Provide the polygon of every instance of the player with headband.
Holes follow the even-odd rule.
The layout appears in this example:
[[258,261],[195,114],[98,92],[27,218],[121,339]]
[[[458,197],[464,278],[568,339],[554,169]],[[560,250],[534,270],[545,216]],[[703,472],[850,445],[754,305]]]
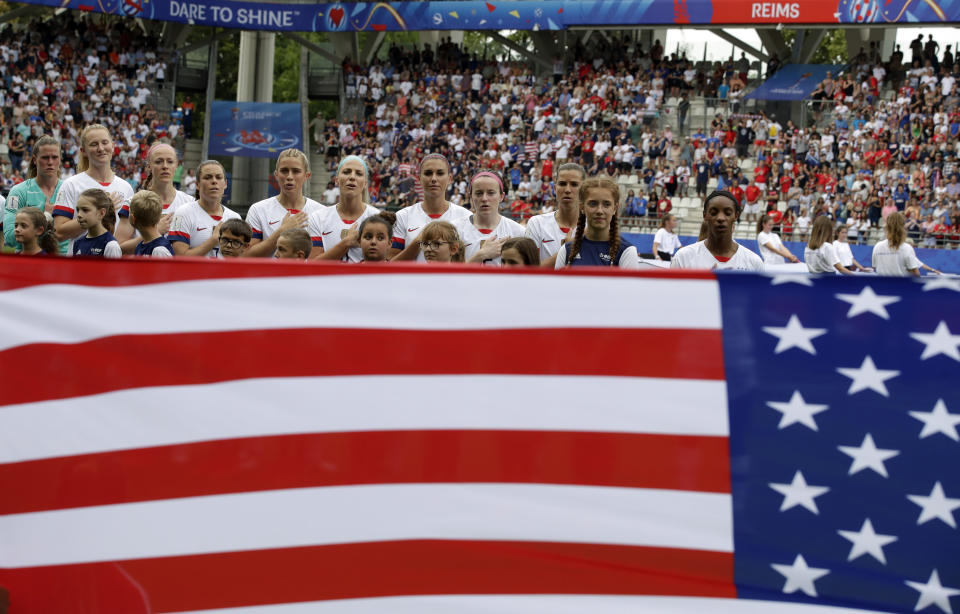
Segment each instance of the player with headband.
[[509,239],[524,236],[524,228],[514,221],[499,214],[499,207],[505,196],[502,179],[492,171],[481,171],[474,175],[470,182],[468,194],[474,213],[468,217],[457,220],[454,224],[465,250],[464,256],[467,262],[478,262],[495,266],[501,266],[500,252],[503,243]]
[[392,260],[410,260],[425,261],[416,238],[427,224],[433,221],[444,221],[453,223],[460,219],[470,217],[470,211],[446,200],[445,195],[451,181],[451,171],[449,162],[443,154],[435,153],[426,156],[421,160],[419,178],[424,191],[424,200],[397,212],[397,220],[394,226],[391,256]]
[[360,225],[367,218],[379,214],[380,210],[368,203],[369,197],[368,191],[369,169],[364,159],[355,155],[348,155],[341,160],[336,171],[335,180],[340,192],[339,202],[335,205],[311,214],[308,221],[308,229],[313,245],[310,259],[333,260],[358,263],[363,261],[363,252],[360,246]]
[[293,148],[282,151],[278,156],[274,173],[280,189],[279,194],[253,204],[249,209],[246,220],[253,230],[250,244],[245,254],[246,257],[272,257],[276,249],[280,231],[306,227],[310,214],[327,211],[327,207],[303,195],[303,186],[311,176],[309,160],[302,151]]

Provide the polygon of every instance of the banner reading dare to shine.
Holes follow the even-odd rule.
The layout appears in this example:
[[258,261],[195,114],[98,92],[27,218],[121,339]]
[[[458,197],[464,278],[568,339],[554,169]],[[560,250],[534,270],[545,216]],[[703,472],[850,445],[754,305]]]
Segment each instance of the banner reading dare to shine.
[[560,30],[575,26],[636,25],[836,24],[943,23],[960,21],[960,0],[767,0],[546,0],[474,1],[339,2],[316,4],[259,3],[233,0],[26,0],[26,3],[198,25],[255,30],[336,32],[343,31],[496,30]]

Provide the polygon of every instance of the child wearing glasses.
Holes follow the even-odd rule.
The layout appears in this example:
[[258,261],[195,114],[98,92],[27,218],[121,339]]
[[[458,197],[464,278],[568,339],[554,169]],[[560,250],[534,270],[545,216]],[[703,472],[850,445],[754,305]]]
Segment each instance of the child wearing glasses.
[[463,245],[454,226],[448,222],[436,221],[426,225],[420,233],[418,237],[419,248],[426,262],[431,263],[464,262],[464,252]]
[[219,258],[237,258],[244,257],[252,239],[253,232],[251,226],[246,222],[239,218],[236,218],[225,221],[219,225]]

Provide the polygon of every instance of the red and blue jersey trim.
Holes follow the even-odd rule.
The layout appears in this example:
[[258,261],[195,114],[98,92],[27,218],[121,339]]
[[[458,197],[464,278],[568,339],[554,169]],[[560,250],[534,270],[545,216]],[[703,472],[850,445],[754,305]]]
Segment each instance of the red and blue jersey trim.
[[61,216],[66,217],[69,219],[74,219],[74,210],[71,208],[57,205],[53,208],[52,216]]
[[172,242],[177,241],[183,242],[189,245],[190,241],[190,234],[178,231],[170,231],[167,236],[168,240]]

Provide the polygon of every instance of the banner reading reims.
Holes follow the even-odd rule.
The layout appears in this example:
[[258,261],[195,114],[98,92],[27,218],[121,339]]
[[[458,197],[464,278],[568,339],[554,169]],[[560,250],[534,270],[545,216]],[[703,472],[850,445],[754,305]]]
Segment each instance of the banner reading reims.
[[960,0],[555,0],[358,2],[307,4],[261,3],[232,0],[25,0],[25,3],[200,25],[253,30],[337,32],[342,31],[453,30],[560,30],[575,26],[671,25],[848,24],[928,23],[941,24],[960,21]]
[[211,110],[209,151],[211,155],[276,158],[283,149],[294,148],[302,149],[301,128],[301,105],[297,103],[269,103],[214,101]]

